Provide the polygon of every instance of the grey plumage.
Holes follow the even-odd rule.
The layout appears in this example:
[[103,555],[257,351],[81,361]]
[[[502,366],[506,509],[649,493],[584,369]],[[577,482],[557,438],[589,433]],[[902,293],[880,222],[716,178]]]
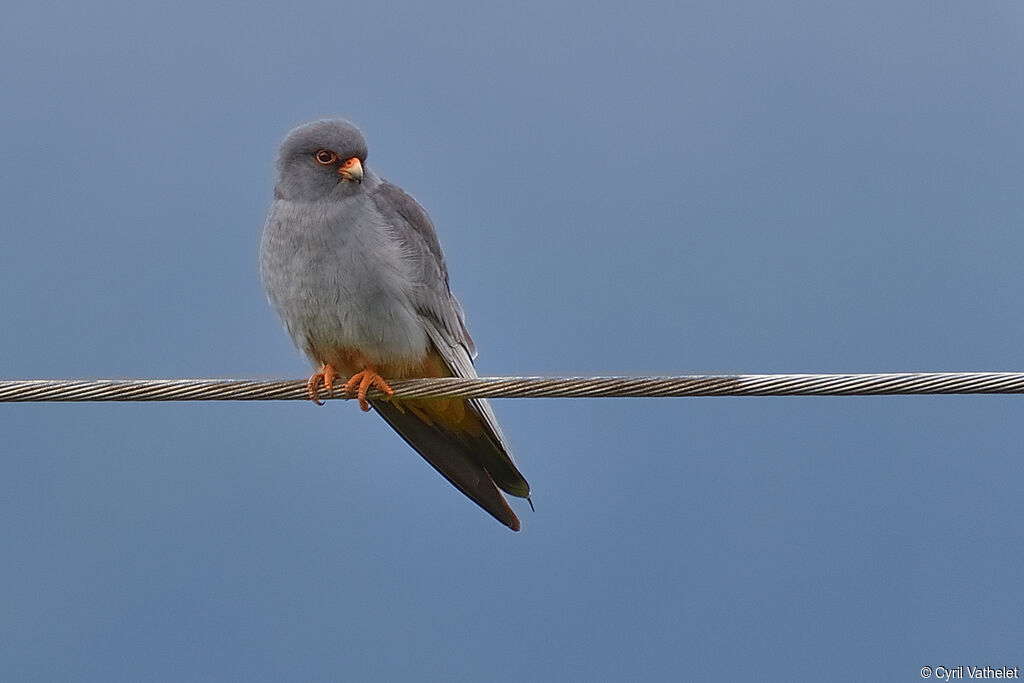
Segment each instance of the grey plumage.
[[[442,251],[428,215],[411,196],[377,176],[365,163],[367,151],[362,135],[352,124],[339,120],[320,120],[292,130],[282,145],[278,163],[279,177],[273,205],[265,225],[261,251],[261,273],[268,296],[296,345],[316,364],[332,364],[344,375],[374,367],[385,380],[430,374],[476,377],[472,362],[475,351],[457,303],[451,293]],[[520,497],[529,497],[529,487],[513,463],[491,407],[483,400],[458,401],[370,402],[389,424],[449,481],[507,526],[517,530],[520,524],[497,488]],[[349,159],[358,159],[362,182],[349,182],[340,165]]]

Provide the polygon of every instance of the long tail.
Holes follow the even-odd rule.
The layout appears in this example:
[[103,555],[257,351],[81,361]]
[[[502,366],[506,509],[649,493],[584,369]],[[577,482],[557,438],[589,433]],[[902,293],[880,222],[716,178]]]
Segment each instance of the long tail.
[[[441,403],[461,404],[461,418],[456,422],[444,419],[446,410],[440,414],[427,402],[404,402],[370,401],[374,408],[405,441],[452,484],[500,522],[515,531],[520,530],[520,522],[508,504],[485,465],[506,460],[519,478],[528,494],[528,486],[515,469],[507,455],[488,433],[488,429],[481,429],[479,414],[469,402],[459,399]],[[499,470],[494,474],[503,480],[509,475]]]

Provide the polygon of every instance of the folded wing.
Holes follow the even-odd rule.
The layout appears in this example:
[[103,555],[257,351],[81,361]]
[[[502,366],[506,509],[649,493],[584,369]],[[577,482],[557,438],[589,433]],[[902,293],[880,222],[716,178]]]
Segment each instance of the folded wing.
[[[520,497],[529,498],[529,485],[515,466],[490,405],[483,399],[425,399],[387,402],[371,401],[372,405],[393,428],[439,472],[461,491],[497,519],[514,530],[520,529],[519,521],[500,492]],[[477,377],[472,361],[475,348],[462,320],[461,311],[449,288],[447,271],[435,232],[425,212],[413,198],[393,185],[382,183],[375,192],[377,207],[402,243],[406,256],[415,266],[419,287],[416,293],[416,305],[431,342],[425,376]]]

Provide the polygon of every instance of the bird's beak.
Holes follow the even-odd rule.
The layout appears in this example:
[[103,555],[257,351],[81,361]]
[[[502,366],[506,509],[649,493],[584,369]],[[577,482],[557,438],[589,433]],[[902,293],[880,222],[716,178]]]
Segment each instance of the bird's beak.
[[338,173],[346,180],[352,181],[357,183],[361,183],[364,175],[362,164],[357,157],[352,157],[343,162],[340,167]]

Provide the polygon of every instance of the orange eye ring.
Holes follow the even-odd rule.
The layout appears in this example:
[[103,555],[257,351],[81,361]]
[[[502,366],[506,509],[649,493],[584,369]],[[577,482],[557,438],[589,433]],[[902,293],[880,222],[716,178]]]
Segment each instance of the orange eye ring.
[[324,149],[319,149],[314,154],[314,160],[319,164],[323,166],[327,166],[331,165],[337,161],[338,157],[336,153],[332,151]]

